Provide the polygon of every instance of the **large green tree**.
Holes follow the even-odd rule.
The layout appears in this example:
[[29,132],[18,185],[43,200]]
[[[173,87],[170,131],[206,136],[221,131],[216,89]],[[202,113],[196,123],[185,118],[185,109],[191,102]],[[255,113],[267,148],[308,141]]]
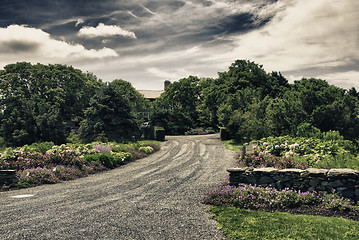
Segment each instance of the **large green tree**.
[[85,118],[81,123],[79,134],[81,139],[86,142],[94,141],[98,136],[102,136],[106,138],[110,141],[121,141],[125,139],[131,139],[138,138],[140,134],[138,123],[134,115],[132,114],[130,102],[124,97],[125,95],[123,91],[121,91],[116,82],[111,82],[102,87],[91,99],[89,108],[85,112]]
[[165,128],[167,133],[183,133],[191,128],[196,127],[199,123],[198,117],[199,119],[197,108],[200,102],[200,79],[194,76],[190,76],[187,78],[183,78],[178,81],[174,82],[166,88],[164,93],[162,93],[159,99],[154,103],[155,107],[155,110],[151,120],[153,125],[161,126]]
[[40,64],[32,65],[31,63],[21,62],[14,64],[10,64],[4,67],[0,72],[0,103],[2,109],[0,115],[0,126],[1,134],[7,144],[17,146],[42,141],[52,141],[56,143],[64,143],[66,136],[64,122],[69,122],[73,119],[83,117],[83,111],[88,105],[91,98],[102,84],[94,75],[83,73],[79,70],[69,66],[61,65],[44,65]]
[[[273,97],[281,97],[289,87],[288,81],[279,73],[275,72],[270,74],[265,72],[262,66],[247,60],[236,60],[229,68],[227,72],[220,72],[218,79],[208,79],[204,82],[202,82],[201,93],[202,104],[199,106],[200,112],[200,119],[206,120],[206,124],[215,127],[219,125],[226,126],[232,114],[235,110],[242,111],[252,103],[253,98],[261,100],[268,96]],[[252,97],[250,93],[254,94]]]

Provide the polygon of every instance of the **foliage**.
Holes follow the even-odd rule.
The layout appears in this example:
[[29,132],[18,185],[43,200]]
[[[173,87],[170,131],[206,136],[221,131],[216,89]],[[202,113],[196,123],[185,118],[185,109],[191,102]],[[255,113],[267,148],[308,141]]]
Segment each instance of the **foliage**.
[[209,211],[214,214],[214,219],[218,221],[221,229],[229,240],[240,239],[359,239],[359,223],[356,221],[352,221],[340,218],[302,215],[277,212],[266,212],[228,207],[213,207]]
[[327,209],[333,209],[342,211],[356,208],[355,203],[351,200],[341,197],[335,193],[320,194],[314,191],[312,192],[302,192],[290,189],[277,190],[269,187],[265,188],[247,185],[237,187],[228,185],[227,183],[223,183],[211,191],[203,198],[202,203],[209,204],[216,206],[228,206],[255,210],[259,209],[264,210],[269,210],[289,208],[294,208],[307,205],[316,206],[320,206]]
[[111,82],[111,84],[115,86],[123,95],[123,97],[129,101],[131,109],[131,113],[136,116],[139,121],[139,122],[143,123],[148,121],[148,119],[138,119],[142,117],[136,113],[146,111],[150,108],[150,104],[149,100],[144,98],[144,96],[135,89],[130,82],[125,81],[121,79],[120,80],[116,79]]
[[18,171],[17,174],[19,181],[18,185],[21,187],[25,187],[37,185],[42,184],[47,184],[60,182],[58,178],[52,169],[37,167],[39,168],[26,169]]
[[19,146],[36,142],[52,141],[58,144],[65,142],[66,136],[66,127],[64,122],[68,122],[77,117],[83,117],[83,109],[87,107],[90,99],[94,94],[102,83],[90,74],[85,74],[74,68],[62,65],[44,65],[40,64],[34,65],[24,62],[6,65],[4,70],[0,71],[0,104],[2,107],[0,117],[1,122],[0,126],[1,134],[8,146]]
[[[237,143],[231,141],[231,148],[237,150],[236,159],[236,166],[259,167],[294,168],[304,169],[309,167],[326,168],[346,168],[359,169],[359,158],[357,155],[357,148],[351,141],[345,140],[335,131],[331,131],[324,133],[320,133],[321,138],[310,138],[285,136],[277,137],[268,137],[260,140],[252,141],[250,145],[254,146],[253,151],[249,151],[243,156],[242,151],[238,151],[242,147]],[[235,144],[239,146],[238,148],[234,148]]]
[[194,124],[192,119],[185,113],[180,111],[176,111],[168,109],[156,109],[154,113],[151,118],[151,124],[154,126],[164,127],[166,134],[184,134],[185,132],[190,130]]
[[164,141],[165,139],[165,132],[166,132],[164,128],[160,127],[155,127],[154,130],[154,135],[156,140],[159,141]]
[[[44,151],[44,147],[49,148],[49,143],[44,143],[21,147],[16,149],[8,148],[1,154],[0,161],[0,169],[13,169],[17,170],[17,176],[19,180],[17,187],[26,187],[49,183],[55,183],[60,181],[64,181],[86,176],[94,173],[119,166],[130,160],[142,158],[160,149],[159,142],[154,142],[143,141],[139,142],[133,142],[126,144],[113,142],[109,143],[104,143],[96,142],[89,144],[66,144],[52,146],[46,153],[35,152],[35,146]],[[7,186],[1,189],[5,189],[9,186]],[[119,151],[112,151],[114,149]]]
[[222,141],[225,140],[230,140],[231,138],[230,134],[229,133],[225,127],[221,127],[220,130],[220,138]]
[[98,135],[104,133],[105,137],[110,141],[120,141],[124,139],[129,139],[138,138],[140,132],[138,124],[135,118],[131,113],[131,108],[127,99],[123,97],[123,94],[115,84],[109,83],[101,88],[93,98],[91,99],[90,106],[85,112],[85,120],[81,122],[79,133],[82,140],[86,142],[91,142],[95,140]]
[[264,167],[274,167],[280,169],[292,168],[301,169],[306,169],[309,167],[309,163],[304,162],[304,163],[299,160],[298,158],[292,157],[277,157],[273,155],[267,153],[259,152],[255,152],[252,154],[245,154],[243,157],[235,159],[237,160],[235,167],[241,167],[241,166],[257,168]]
[[150,154],[154,152],[154,149],[152,147],[148,146],[143,146],[145,147],[141,147],[140,146],[139,151],[146,153],[144,154]]
[[159,151],[160,149],[159,143],[160,145],[159,141],[158,144],[157,144],[153,142],[145,142],[140,145],[144,146],[148,146],[151,147],[154,151],[155,152]]
[[30,145],[26,145],[21,148],[21,151],[25,152],[36,153],[34,152],[42,153],[44,154],[54,146],[54,143],[52,142],[43,142],[39,143],[34,143]]
[[199,85],[200,79],[191,75],[187,78],[183,78],[178,81],[173,83],[166,88],[164,93],[161,94],[160,98],[154,102],[155,110],[151,119],[152,126],[160,126],[165,128],[167,134],[183,134],[199,124],[198,117],[197,107],[200,101],[200,90]]

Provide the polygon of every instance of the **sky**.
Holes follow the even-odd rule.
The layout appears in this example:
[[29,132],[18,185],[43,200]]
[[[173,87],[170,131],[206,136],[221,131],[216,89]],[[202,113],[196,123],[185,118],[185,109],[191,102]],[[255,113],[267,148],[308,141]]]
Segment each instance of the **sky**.
[[162,90],[164,80],[176,81],[191,75],[202,77],[218,77],[218,72],[225,72],[236,59],[246,59],[261,65],[268,72],[276,71],[281,73],[291,82],[305,78],[319,78],[343,88],[359,87],[359,0],[189,0],[17,0],[0,0],[0,69],[8,64],[25,61],[33,63],[70,65],[85,72],[91,72],[104,81],[122,79],[130,82],[137,90]]

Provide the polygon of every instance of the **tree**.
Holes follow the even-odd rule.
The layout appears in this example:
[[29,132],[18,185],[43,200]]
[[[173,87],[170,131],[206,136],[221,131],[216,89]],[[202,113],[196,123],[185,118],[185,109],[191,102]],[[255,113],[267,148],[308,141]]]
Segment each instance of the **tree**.
[[282,98],[271,99],[268,104],[266,110],[266,118],[271,129],[273,135],[277,136],[284,135],[295,135],[297,132],[297,126],[308,119],[307,115],[303,108],[302,104],[300,100],[295,92],[287,91]]
[[[199,104],[200,100],[200,90],[199,85],[200,79],[194,76],[190,76],[187,78],[183,78],[178,81],[173,83],[166,88],[164,93],[162,93],[160,98],[155,102],[155,110],[151,120],[153,125],[161,126],[165,128],[167,132],[176,133],[177,129],[181,132],[186,129],[188,130],[199,125],[197,108]],[[160,119],[166,117],[165,121]],[[166,112],[167,116],[162,113]]]
[[[207,124],[211,124],[213,128],[219,125],[226,126],[231,115],[235,110],[242,111],[252,103],[254,98],[260,101],[268,96],[273,97],[281,97],[289,87],[288,81],[279,73],[275,72],[271,74],[266,73],[262,67],[262,66],[247,60],[236,60],[229,68],[228,72],[220,72],[218,79],[210,79],[202,84],[201,96],[202,102],[200,106],[201,119],[207,119]],[[255,94],[252,98],[248,93],[252,92]]]
[[122,92],[124,97],[130,102],[131,109],[133,113],[141,112],[142,111],[147,110],[150,106],[150,104],[148,100],[144,98],[144,96],[140,93],[133,87],[131,83],[121,79],[117,79],[111,82],[111,84],[117,88]]
[[116,82],[114,83],[109,83],[101,88],[98,92],[91,100],[89,108],[85,112],[85,118],[81,123],[79,133],[81,139],[86,142],[94,141],[99,135],[102,135],[110,141],[121,141],[125,139],[139,138],[140,130],[135,117],[131,112],[130,102],[124,97],[124,93],[119,89]]
[[2,109],[0,114],[1,124],[0,123],[1,134],[7,144],[17,146],[42,141],[52,141],[56,143],[63,143],[66,137],[64,121],[70,121],[74,118],[83,116],[83,111],[88,105],[90,99],[102,83],[90,74],[85,74],[74,68],[62,65],[47,65],[38,64],[34,65],[24,62],[6,65],[4,70],[0,71],[0,101]]

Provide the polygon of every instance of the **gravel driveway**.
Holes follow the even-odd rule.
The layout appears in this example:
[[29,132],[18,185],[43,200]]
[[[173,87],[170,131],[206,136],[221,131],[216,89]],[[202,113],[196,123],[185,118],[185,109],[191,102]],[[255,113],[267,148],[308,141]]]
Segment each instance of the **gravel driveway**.
[[210,214],[206,212],[207,206],[200,203],[200,199],[213,187],[227,176],[226,169],[234,164],[232,157],[233,153],[225,148],[220,142],[219,134],[199,136],[167,136],[160,151],[146,158],[134,161],[113,170],[92,175],[88,177],[52,185],[45,185],[37,187],[6,192],[0,192],[0,239],[147,239],[202,239],[224,239],[222,233],[217,229],[215,221],[210,219]]

